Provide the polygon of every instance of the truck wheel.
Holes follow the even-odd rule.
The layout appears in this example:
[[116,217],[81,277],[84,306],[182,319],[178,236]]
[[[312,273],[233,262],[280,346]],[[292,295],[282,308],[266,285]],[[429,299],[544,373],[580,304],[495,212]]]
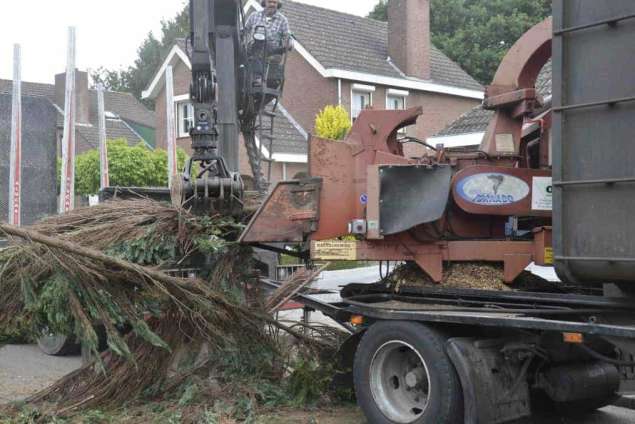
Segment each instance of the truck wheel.
[[39,349],[47,355],[56,356],[60,356],[71,355],[79,353],[80,347],[76,342],[73,337],[69,337],[64,335],[51,333],[45,330],[44,330],[37,341]]
[[357,401],[369,422],[375,424],[458,424],[463,422],[463,408],[462,389],[457,375],[444,349],[445,339],[438,332],[420,323],[400,321],[386,321],[373,324],[363,337],[357,349],[354,362],[354,378]]

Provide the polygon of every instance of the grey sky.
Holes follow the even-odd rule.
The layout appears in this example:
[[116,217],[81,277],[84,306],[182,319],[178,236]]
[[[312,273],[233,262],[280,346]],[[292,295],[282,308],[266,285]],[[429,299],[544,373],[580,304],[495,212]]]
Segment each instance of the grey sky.
[[[0,16],[0,78],[7,79],[12,78],[13,43],[20,43],[22,47],[22,77],[24,81],[53,83],[55,73],[64,72],[66,59],[67,27],[73,24],[77,29],[77,67],[82,70],[100,67],[117,68],[129,66],[136,57],[136,50],[149,31],[160,32],[160,20],[173,17],[186,3],[182,0],[25,0],[13,1],[3,0],[3,10]],[[378,0],[300,0],[306,3],[365,16]]]

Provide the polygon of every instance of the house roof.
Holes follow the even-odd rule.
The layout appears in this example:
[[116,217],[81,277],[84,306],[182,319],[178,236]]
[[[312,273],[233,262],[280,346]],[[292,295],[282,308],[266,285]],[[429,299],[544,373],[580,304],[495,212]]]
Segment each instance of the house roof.
[[[299,54],[325,78],[338,78],[411,90],[435,92],[463,97],[479,99],[483,99],[483,87],[456,64],[435,47],[431,48],[431,80],[424,80],[407,76],[389,60],[387,48],[388,40],[388,24],[368,18],[361,17],[293,1],[286,0],[283,11],[289,21],[291,30],[297,42],[294,47]],[[191,67],[184,40],[179,40],[167,56],[163,64],[142,95],[145,98],[156,98],[164,85],[164,75],[167,65],[175,66],[179,59]],[[262,9],[259,1],[247,0],[244,4],[245,11]]]
[[[407,78],[395,65],[388,61],[388,23],[297,2],[285,1],[283,12],[288,19],[293,35],[314,58],[326,68],[332,68],[366,73],[395,78],[414,80],[414,78]],[[482,91],[483,87],[455,63],[433,45],[431,51],[431,83],[473,90]]]
[[[106,119],[106,131],[108,139],[126,139],[129,144],[136,144],[145,140],[132,128],[123,120],[114,120]],[[77,126],[76,129],[79,134],[79,136],[85,143],[85,145],[95,148],[99,148],[99,131],[96,125],[90,126]]]
[[304,155],[308,155],[308,135],[304,129],[300,126],[286,109],[282,105],[278,105],[274,126],[273,155],[285,154]]
[[[485,132],[490,121],[494,114],[494,111],[486,110],[481,106],[478,106],[473,109],[465,113],[452,123],[433,137],[441,137],[456,136],[468,134],[481,133]],[[545,99],[550,97],[552,93],[552,64],[550,59],[541,71],[536,82],[536,88],[540,95]]]
[[[30,82],[22,82],[21,88],[23,96],[34,97],[46,97],[53,102],[55,95],[55,86],[51,84],[36,83]],[[0,79],[0,94],[7,94],[12,95],[13,85],[13,81],[11,80]]]
[[[104,96],[105,110],[117,115],[118,119],[107,119],[106,124],[107,137],[111,139],[124,138],[133,144],[144,140],[128,123],[135,123],[150,128],[154,128],[156,124],[154,112],[150,111],[131,94],[119,92],[105,91]],[[55,105],[58,112],[57,121],[58,128],[63,126],[63,106],[55,104],[55,85],[39,83],[22,82],[22,95],[26,97],[43,97]],[[78,125],[76,129],[83,140],[91,147],[99,147],[98,128],[96,120],[97,112],[97,91],[90,88],[89,92],[91,121],[90,125]],[[0,94],[12,94],[13,81],[0,79]]]
[[[156,127],[156,122],[155,113],[147,108],[136,98],[130,93],[108,91],[104,91],[104,97],[105,109],[114,113],[119,116],[124,120],[134,122],[152,128]],[[90,96],[91,114],[97,115],[97,90],[89,90]]]

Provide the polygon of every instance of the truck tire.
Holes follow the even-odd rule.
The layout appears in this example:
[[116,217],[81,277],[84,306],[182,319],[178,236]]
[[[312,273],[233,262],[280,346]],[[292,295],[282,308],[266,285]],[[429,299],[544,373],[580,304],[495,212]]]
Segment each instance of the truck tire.
[[37,339],[38,346],[43,353],[52,356],[59,356],[74,355],[80,352],[80,347],[73,337],[66,336],[64,335],[45,332]]
[[463,423],[463,406],[462,389],[457,374],[444,349],[445,338],[436,331],[420,323],[401,321],[384,321],[372,325],[364,335],[356,351],[353,370],[357,400],[369,423],[378,424],[457,424]]

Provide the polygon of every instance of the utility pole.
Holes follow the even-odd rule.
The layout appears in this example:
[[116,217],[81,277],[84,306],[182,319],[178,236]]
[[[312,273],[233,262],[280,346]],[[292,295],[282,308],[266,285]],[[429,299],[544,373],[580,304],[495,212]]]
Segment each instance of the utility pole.
[[22,112],[21,89],[21,48],[19,44],[14,44],[14,51],[13,87],[12,102],[11,140],[10,151],[10,173],[9,196],[9,223],[18,226],[21,224],[21,182],[22,161],[21,157],[22,149]]
[[166,136],[167,144],[168,166],[168,187],[172,188],[172,180],[177,174],[177,164],[176,141],[175,118],[174,91],[174,87],[173,70],[172,66],[167,66],[165,75],[166,81]]
[[75,130],[76,98],[75,87],[75,65],[76,45],[75,28],[70,26],[68,34],[67,66],[66,73],[65,94],[64,125],[62,147],[62,162],[61,185],[59,207],[59,213],[66,213],[74,209],[74,197],[75,192],[74,188],[75,178]]
[[108,163],[107,142],[105,111],[104,96],[104,86],[100,83],[97,88],[98,112],[99,137],[100,157],[100,189],[102,190],[110,185],[109,180],[109,170]]

